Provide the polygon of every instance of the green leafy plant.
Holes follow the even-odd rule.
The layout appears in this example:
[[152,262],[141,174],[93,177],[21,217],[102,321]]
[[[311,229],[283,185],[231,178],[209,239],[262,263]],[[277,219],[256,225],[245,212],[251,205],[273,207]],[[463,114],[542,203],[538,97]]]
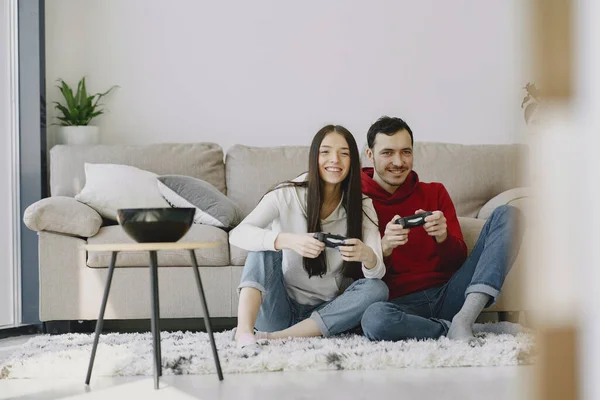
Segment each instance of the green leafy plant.
[[104,113],[104,110],[99,107],[104,104],[99,104],[100,99],[109,94],[114,89],[120,87],[115,85],[110,88],[104,93],[97,93],[92,95],[88,95],[85,82],[85,76],[78,83],[75,95],[69,85],[61,79],[56,80],[61,84],[57,85],[63,96],[65,101],[64,105],[54,100],[55,108],[61,112],[62,116],[57,117],[61,122],[54,125],[69,126],[86,126],[94,118]]

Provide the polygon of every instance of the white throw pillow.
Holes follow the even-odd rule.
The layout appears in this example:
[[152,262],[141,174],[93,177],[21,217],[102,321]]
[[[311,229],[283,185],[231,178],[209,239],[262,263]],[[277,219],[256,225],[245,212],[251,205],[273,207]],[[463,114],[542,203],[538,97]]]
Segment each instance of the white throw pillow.
[[157,187],[157,174],[131,166],[116,164],[96,164],[84,163],[86,182],[84,187],[75,199],[95,209],[99,214],[108,219],[117,220],[117,210],[121,208],[170,208],[169,204],[163,198]]

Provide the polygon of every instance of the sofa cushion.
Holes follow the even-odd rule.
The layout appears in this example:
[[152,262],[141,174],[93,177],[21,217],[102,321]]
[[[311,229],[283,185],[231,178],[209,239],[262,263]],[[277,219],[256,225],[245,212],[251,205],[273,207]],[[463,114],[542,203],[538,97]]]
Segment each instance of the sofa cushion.
[[[218,228],[206,225],[194,224],[180,242],[217,242],[223,244],[216,248],[202,249],[195,250],[198,266],[229,266],[229,254],[228,237],[226,232]],[[88,239],[88,244],[127,243],[134,243],[133,239],[128,236],[119,225],[102,227],[94,237]],[[192,265],[188,251],[158,251],[158,265],[162,267],[179,267]],[[149,262],[148,252],[121,252],[117,257],[117,266],[135,267],[148,266]],[[107,268],[110,261],[110,252],[87,252],[87,266],[95,268]]]
[[205,224],[222,228],[233,228],[242,220],[241,211],[234,202],[209,183],[200,179],[187,176],[177,175],[165,175],[157,178],[158,188],[160,192],[167,202],[174,207],[189,207],[196,208],[194,219],[194,223]]
[[231,265],[236,266],[244,266],[248,253],[248,251],[246,250],[230,244],[230,251]]
[[[459,216],[476,217],[481,207],[493,197],[509,189],[527,185],[523,174],[526,154],[526,146],[518,144],[469,145],[431,142],[416,142],[414,146],[414,169],[419,175],[420,180],[426,182],[441,182],[447,189]],[[364,155],[362,161],[364,166],[372,166]]]
[[463,237],[469,253],[474,247],[478,239],[485,222],[484,220],[468,217],[458,217],[459,222]]
[[73,197],[83,189],[85,181],[84,163],[120,164],[129,165],[161,175],[172,174],[185,175],[205,180],[225,194],[225,171],[222,148],[218,145],[213,143],[187,143],[185,144],[158,144],[134,146],[130,145],[56,145],[50,151],[50,180],[52,196],[68,196]]
[[170,207],[161,194],[157,186],[157,175],[128,165],[112,164],[95,164],[85,163],[86,182],[82,192],[75,196],[75,199],[91,207],[104,217],[108,219],[117,220],[117,210],[123,208],[161,208]]
[[74,236],[89,237],[95,235],[102,225],[102,217],[92,208],[70,197],[57,196],[42,199],[31,205],[24,211],[23,221],[28,228],[35,231],[50,231]]
[[276,184],[286,180],[290,180],[308,170],[309,147],[297,146],[267,147],[254,147],[235,145],[228,150],[226,158],[226,170],[227,194],[241,209],[244,216],[248,215],[257,204],[263,195]]

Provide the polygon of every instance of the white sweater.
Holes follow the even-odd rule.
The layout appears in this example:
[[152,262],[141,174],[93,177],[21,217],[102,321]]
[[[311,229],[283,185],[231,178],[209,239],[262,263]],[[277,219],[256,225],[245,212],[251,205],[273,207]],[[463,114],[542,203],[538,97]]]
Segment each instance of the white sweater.
[[[249,251],[275,251],[275,240],[280,232],[300,234],[307,234],[306,188],[290,186],[276,189],[265,195],[253,211],[234,229],[230,232],[229,239],[231,244]],[[343,261],[338,250],[326,247],[327,272],[322,277],[314,276],[310,278],[304,269],[302,256],[292,250],[283,249],[283,273],[288,295],[298,303],[314,305],[334,299],[352,282],[350,278],[344,277],[341,272]],[[362,270],[365,278],[382,278],[385,273],[381,247],[381,239],[378,227],[378,220],[371,199],[363,195],[363,242],[374,250],[378,263],[370,270],[363,265]],[[341,201],[337,207],[325,220],[321,220],[322,231],[345,236],[347,231],[346,212]],[[293,181],[305,181],[305,173]]]

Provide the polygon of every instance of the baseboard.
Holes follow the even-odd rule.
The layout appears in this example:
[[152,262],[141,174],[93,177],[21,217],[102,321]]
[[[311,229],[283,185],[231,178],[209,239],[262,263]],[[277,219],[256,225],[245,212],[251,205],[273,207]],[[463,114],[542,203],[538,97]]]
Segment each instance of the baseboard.
[[[104,322],[103,332],[117,332],[121,333],[132,332],[145,332],[150,331],[150,319],[142,319],[138,320],[108,320]],[[204,319],[200,318],[189,318],[187,319],[160,319],[160,327],[161,331],[192,331],[190,332],[206,331]],[[211,318],[211,327],[214,332],[218,332],[231,329],[237,325],[237,318]]]
[[13,328],[9,328],[0,330],[0,339],[4,339],[6,338],[25,335],[29,335],[42,333],[43,329],[41,323],[36,325],[26,325]]
[[[96,325],[96,320],[82,320],[80,321],[48,321],[44,322],[44,333],[52,334],[73,333],[94,333]],[[146,332],[150,331],[150,319],[136,319],[132,320],[104,320],[103,333],[123,333]],[[194,332],[207,330],[203,318],[188,318],[186,319],[160,319],[160,331],[189,331]],[[237,318],[211,318],[211,326],[213,331],[217,332],[231,329],[237,325]]]

